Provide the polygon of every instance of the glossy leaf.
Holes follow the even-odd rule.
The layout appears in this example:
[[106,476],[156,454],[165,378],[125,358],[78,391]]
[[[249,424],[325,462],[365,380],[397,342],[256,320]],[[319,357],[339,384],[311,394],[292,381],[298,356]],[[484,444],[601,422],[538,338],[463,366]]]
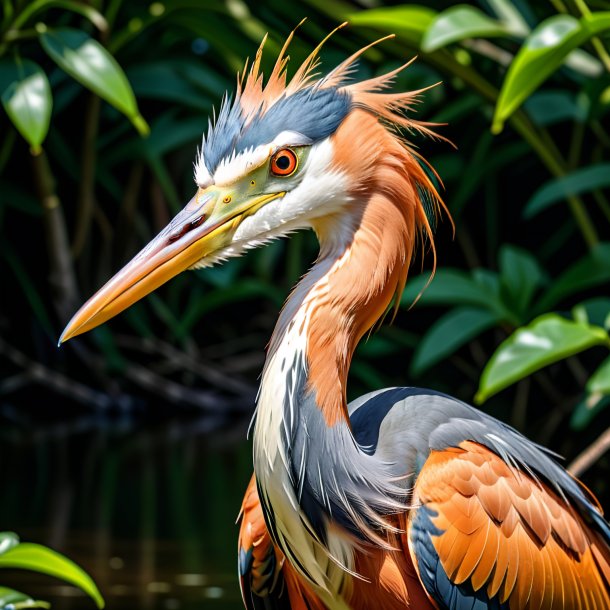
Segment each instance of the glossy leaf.
[[52,105],[52,96],[49,82],[43,70],[34,61],[17,59],[0,61],[0,94],[3,105],[13,124],[31,147],[34,153],[38,153],[49,129]]
[[394,33],[402,39],[416,47],[420,46],[422,38],[436,15],[436,11],[425,6],[411,4],[401,6],[370,9],[351,14],[348,19],[352,25],[372,27],[388,33]]
[[563,201],[568,197],[610,187],[610,162],[581,168],[565,176],[549,181],[536,191],[524,207],[523,213],[525,218],[531,218],[556,203]]
[[104,601],[97,587],[91,578],[76,564],[62,555],[46,547],[31,543],[21,543],[0,555],[0,568],[13,568],[30,570],[58,578],[79,588],[90,596],[101,610],[104,606]]
[[48,30],[40,35],[41,44],[49,56],[66,72],[76,80],[115,107],[129,118],[139,132],[144,135],[148,132],[148,126],[139,112],[133,91],[122,69],[113,57],[95,40],[82,31],[69,28],[60,28],[53,30]]
[[526,40],[511,64],[501,89],[495,111],[492,128],[495,133],[501,131],[503,124],[522,103],[563,63],[570,52],[586,42],[592,37],[610,28],[610,12],[599,12],[580,19],[567,15],[556,15],[545,20],[534,30]]
[[503,36],[509,34],[509,28],[501,22],[491,18],[477,8],[466,5],[458,5],[447,9],[435,17],[426,31],[421,44],[422,51],[431,52],[453,43],[469,38],[485,38]]
[[452,354],[458,349],[483,332],[494,326],[498,323],[498,316],[493,312],[485,309],[469,307],[459,307],[450,311],[440,318],[428,331],[420,342],[415,352],[411,365],[411,374],[416,375],[420,374],[444,358]]
[[610,345],[610,340],[606,331],[600,327],[588,325],[568,320],[556,314],[546,314],[537,318],[530,324],[517,330],[497,348],[483,371],[475,401],[481,403],[503,389],[546,366],[597,345]]
[[536,304],[536,311],[541,312],[548,311],[563,299],[582,290],[610,282],[610,243],[600,243],[591,252],[580,259],[554,281],[549,289]]
[[22,610],[28,608],[50,608],[50,603],[39,600],[35,600],[28,595],[10,588],[0,586],[0,610]]
[[608,357],[596,370],[587,382],[586,388],[589,393],[595,393],[610,394],[610,357]]
[[519,11],[516,4],[511,0],[488,0],[488,3],[491,9],[501,21],[507,24],[510,28],[511,32],[517,36],[524,37],[531,31],[526,21]]
[[19,545],[20,541],[18,535],[13,532],[5,531],[7,532],[0,532],[0,555],[4,554],[4,553],[18,545]]

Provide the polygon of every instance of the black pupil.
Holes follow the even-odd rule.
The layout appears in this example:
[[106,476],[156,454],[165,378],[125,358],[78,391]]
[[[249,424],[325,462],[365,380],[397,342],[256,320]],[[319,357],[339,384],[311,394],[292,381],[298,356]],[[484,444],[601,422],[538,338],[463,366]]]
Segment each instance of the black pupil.
[[287,170],[290,166],[291,161],[290,157],[286,154],[284,154],[279,156],[276,160],[276,166],[281,170]]

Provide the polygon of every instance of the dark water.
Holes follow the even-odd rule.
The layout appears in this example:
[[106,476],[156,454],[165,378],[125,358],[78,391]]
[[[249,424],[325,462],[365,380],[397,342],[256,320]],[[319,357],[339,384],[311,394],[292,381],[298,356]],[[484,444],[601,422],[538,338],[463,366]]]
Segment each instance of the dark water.
[[[147,419],[88,416],[67,421],[22,422],[16,409],[5,404],[0,410],[0,476],[2,495],[0,506],[0,530],[16,530],[24,540],[42,543],[68,555],[93,575],[110,609],[163,609],[170,610],[204,608],[242,609],[236,575],[237,517],[243,493],[251,475],[251,445],[245,440],[249,417],[222,420],[206,417],[154,422]],[[75,589],[53,579],[25,572],[1,571],[0,583],[52,602],[54,609],[94,608],[93,604]]]

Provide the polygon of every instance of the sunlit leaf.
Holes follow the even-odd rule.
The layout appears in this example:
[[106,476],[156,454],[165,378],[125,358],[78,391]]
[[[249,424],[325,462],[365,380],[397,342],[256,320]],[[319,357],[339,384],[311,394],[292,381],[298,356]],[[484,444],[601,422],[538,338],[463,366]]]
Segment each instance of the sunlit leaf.
[[608,357],[595,371],[589,379],[586,386],[587,391],[592,394],[595,393],[610,394],[610,357]]
[[517,330],[497,348],[483,371],[475,401],[481,403],[503,389],[546,366],[597,345],[610,345],[608,333],[602,328],[568,320],[552,313],[540,316],[530,324]]
[[610,282],[610,243],[601,243],[570,267],[553,282],[548,290],[536,304],[537,311],[541,312],[549,310],[564,298],[583,290]]
[[[524,37],[531,31],[525,19],[521,14],[518,9],[518,6],[513,0],[488,0],[488,3],[491,9],[496,15],[500,19],[510,27],[511,32],[517,36]],[[523,8],[521,4],[519,8]]]
[[579,20],[569,15],[556,15],[545,20],[534,30],[526,40],[511,64],[501,89],[495,111],[492,128],[496,134],[502,129],[503,124],[522,103],[563,63],[570,52],[586,42],[592,37],[610,28],[610,11],[608,12],[598,12]]
[[52,30],[48,30],[40,35],[41,44],[50,57],[66,72],[76,80],[108,102],[128,117],[139,132],[144,135],[148,132],[148,126],[139,112],[133,92],[128,80],[120,66],[102,45],[82,31],[69,28],[60,28]]
[[469,307],[459,307],[450,311],[440,318],[428,331],[418,345],[411,363],[411,374],[417,375],[423,372],[434,364],[453,353],[462,346],[483,332],[497,324],[499,320],[495,313],[485,309]]
[[610,162],[580,168],[565,176],[551,180],[538,189],[526,204],[523,211],[525,218],[531,218],[555,203],[563,201],[568,197],[585,193],[596,190],[610,187]]
[[52,98],[51,89],[45,73],[37,64],[29,60],[16,59],[0,61],[0,94],[3,105],[12,122],[31,147],[34,153],[38,153],[49,129],[52,105]]
[[58,578],[79,588],[90,596],[101,610],[104,606],[104,601],[96,585],[86,572],[76,564],[59,553],[41,545],[30,543],[21,543],[0,555],[0,568],[13,568],[30,570]]
[[433,21],[436,11],[425,6],[411,4],[402,6],[378,8],[360,11],[349,15],[349,20],[352,25],[372,27],[389,33],[393,33],[414,46],[419,47],[424,34]]
[[0,610],[22,610],[28,608],[50,608],[50,604],[47,602],[39,600],[35,600],[28,595],[10,588],[2,587],[0,585]]
[[0,532],[0,555],[4,554],[4,553],[18,545],[19,545],[20,541],[18,535],[13,532],[5,531],[7,532]]
[[448,45],[469,38],[484,38],[504,36],[510,33],[509,28],[501,22],[491,18],[477,8],[467,5],[457,5],[449,8],[436,16],[426,31],[421,44],[422,51],[431,52]]

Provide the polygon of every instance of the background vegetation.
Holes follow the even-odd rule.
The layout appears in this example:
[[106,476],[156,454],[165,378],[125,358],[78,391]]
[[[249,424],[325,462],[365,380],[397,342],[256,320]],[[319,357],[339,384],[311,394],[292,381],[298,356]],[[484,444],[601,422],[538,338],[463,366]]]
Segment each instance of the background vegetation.
[[[15,456],[32,430],[81,420],[85,413],[92,426],[113,426],[127,417],[138,429],[203,418],[213,427],[251,412],[265,346],[282,300],[316,255],[314,236],[303,233],[215,269],[183,274],[111,323],[57,350],[56,339],[74,310],[170,219],[193,194],[192,163],[208,118],[248,56],[252,57],[265,31],[270,33],[263,62],[269,67],[289,31],[305,16],[290,53],[294,67],[338,22],[351,22],[331,39],[322,53],[324,71],[371,40],[392,32],[397,36],[370,50],[359,68],[359,78],[389,70],[417,53],[419,59],[397,79],[396,89],[417,89],[441,82],[423,95],[417,118],[447,124],[438,131],[457,145],[420,140],[415,143],[440,174],[455,228],[444,218],[437,229],[438,270],[435,278],[414,306],[417,295],[428,279],[429,260],[413,270],[396,322],[383,328],[360,347],[350,375],[352,396],[386,385],[423,385],[442,390],[478,405],[571,460],[597,440],[593,458],[575,465],[606,506],[610,506],[610,459],[598,456],[610,442],[610,368],[608,331],[610,320],[610,172],[608,114],[610,107],[610,1],[556,0],[550,2],[487,0],[458,5],[440,0],[419,5],[398,2],[190,0],[148,2],[45,0],[3,0],[0,15],[0,94],[5,111],[0,117],[0,258],[2,283],[0,305],[0,385],[3,451],[12,451],[2,465],[21,463]],[[17,526],[27,486],[13,498],[14,513],[0,512],[7,527]],[[44,513],[46,488],[43,484],[38,507],[30,525]],[[245,485],[248,459],[237,480]]]

